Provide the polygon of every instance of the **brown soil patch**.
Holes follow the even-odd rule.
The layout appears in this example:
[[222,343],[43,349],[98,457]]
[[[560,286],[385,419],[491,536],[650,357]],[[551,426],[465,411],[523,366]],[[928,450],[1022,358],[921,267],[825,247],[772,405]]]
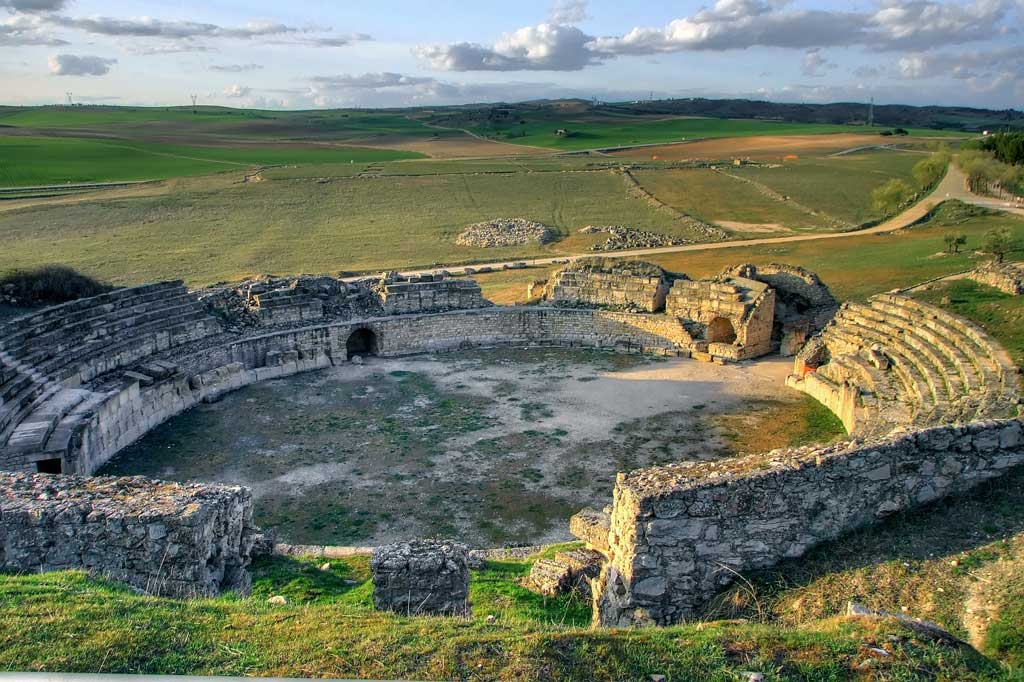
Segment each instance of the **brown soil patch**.
[[653,155],[664,161],[685,160],[722,159],[740,157],[761,160],[780,160],[789,155],[819,155],[871,144],[880,144],[885,140],[877,135],[847,134],[821,134],[817,135],[758,136],[714,139],[624,150],[609,153],[614,156],[651,159]]
[[794,231],[777,223],[749,223],[734,221],[728,221],[718,220],[717,224],[728,229],[746,233],[767,233],[771,234],[784,233],[793,233]]
[[555,150],[498,142],[476,138],[467,134],[457,136],[446,136],[434,138],[414,139],[401,138],[367,141],[362,144],[376,148],[390,149],[420,153],[438,159],[450,159],[483,157],[552,155]]

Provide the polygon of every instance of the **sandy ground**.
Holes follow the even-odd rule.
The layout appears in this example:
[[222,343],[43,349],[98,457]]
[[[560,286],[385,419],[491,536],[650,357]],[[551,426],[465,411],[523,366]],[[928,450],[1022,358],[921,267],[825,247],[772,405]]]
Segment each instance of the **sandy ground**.
[[878,143],[881,138],[877,135],[839,134],[820,134],[816,135],[757,136],[714,139],[619,151],[609,154],[615,156],[650,159],[655,156],[664,161],[680,160],[719,159],[738,157],[762,160],[779,160],[788,155],[817,155],[836,152],[855,147]]
[[504,349],[394,360],[377,359],[249,387],[169,421],[115,459],[105,472],[147,475],[174,480],[207,480],[247,485],[255,492],[257,522],[278,528],[282,538],[295,543],[376,544],[419,536],[450,535],[480,547],[568,540],[567,517],[584,507],[610,504],[615,472],[678,461],[699,461],[735,454],[713,417],[746,413],[752,404],[777,404],[800,399],[782,383],[792,363],[779,359],[724,367],[680,359],[648,358],[559,349]]

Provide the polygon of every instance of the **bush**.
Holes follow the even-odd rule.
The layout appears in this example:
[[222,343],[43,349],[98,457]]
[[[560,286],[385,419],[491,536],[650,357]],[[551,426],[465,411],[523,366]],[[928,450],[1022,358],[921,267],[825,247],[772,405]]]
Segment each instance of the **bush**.
[[950,159],[950,155],[947,149],[940,148],[939,150],[928,157],[915,164],[912,171],[918,186],[923,189],[930,188],[941,180],[945,172]]
[[889,214],[894,213],[908,200],[913,196],[913,190],[907,183],[900,179],[894,178],[885,184],[876,188],[872,193],[872,199],[874,207],[883,214]]
[[67,266],[61,265],[45,265],[34,269],[13,271],[0,277],[0,290],[9,295],[22,304],[55,304],[77,299],[94,296],[114,289],[114,287],[82,274]]

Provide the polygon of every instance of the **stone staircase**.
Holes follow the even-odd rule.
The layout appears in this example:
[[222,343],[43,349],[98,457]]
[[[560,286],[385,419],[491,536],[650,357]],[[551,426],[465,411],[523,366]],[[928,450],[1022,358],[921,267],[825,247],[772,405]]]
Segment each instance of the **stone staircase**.
[[0,327],[0,454],[62,451],[71,440],[76,424],[110,396],[106,393],[87,390],[89,382],[106,373],[127,367],[156,353],[219,333],[222,327],[185,288],[178,280],[118,290],[95,297],[76,300],[15,319]]
[[[841,386],[854,386],[859,392],[860,423],[862,428],[878,431],[904,426],[919,428],[948,423],[963,423],[980,419],[1013,417],[1019,413],[1019,372],[1005,351],[977,326],[937,308],[897,294],[886,294],[872,297],[867,304],[845,303],[819,337],[827,350],[826,362],[815,367],[815,380],[838,392]],[[790,384],[801,389],[806,381],[799,373],[790,379]]]

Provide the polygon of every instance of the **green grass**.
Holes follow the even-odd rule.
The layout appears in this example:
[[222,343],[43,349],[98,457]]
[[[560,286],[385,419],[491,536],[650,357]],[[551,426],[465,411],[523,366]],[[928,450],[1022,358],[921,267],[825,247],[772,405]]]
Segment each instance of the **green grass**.
[[872,205],[871,191],[893,178],[900,178],[913,186],[911,168],[925,156],[919,154],[894,152],[875,152],[860,154],[851,154],[838,157],[811,157],[788,161],[779,168],[748,166],[729,170],[759,182],[804,205],[812,207],[855,225],[861,224],[883,217]]
[[354,147],[324,147],[275,145],[202,147],[151,142],[98,140],[60,137],[0,136],[0,187],[11,187],[55,184],[159,179],[200,175],[258,165],[340,163],[350,164],[372,162],[421,157],[412,152]]
[[[662,201],[676,209],[709,222],[729,221],[764,226],[768,231],[780,234],[793,230],[803,231],[826,229],[824,221],[764,195],[751,185],[708,169],[679,169],[681,170],[637,171],[633,173],[642,186]],[[736,232],[743,235],[744,229],[729,227]],[[763,233],[751,233],[751,236],[763,236]]]
[[[1018,240],[1024,240],[1024,220],[1015,216],[965,206],[956,200],[942,204],[929,219],[909,229],[891,233],[854,236],[789,243],[752,246],[738,246],[716,250],[653,255],[644,259],[675,272],[683,272],[694,278],[714,276],[727,267],[746,262],[758,264],[775,262],[802,266],[817,273],[840,300],[863,300],[872,295],[893,289],[911,286],[931,279],[972,269],[984,259],[973,252],[981,247],[985,232],[995,227],[1009,226]],[[525,299],[526,282],[545,278],[543,269],[531,269],[478,276],[486,295],[496,300],[508,301]],[[944,255],[943,236],[952,229],[965,234],[969,240],[965,249],[957,255]]]
[[[966,682],[1003,678],[999,665],[972,652],[920,641],[894,623],[831,619],[792,628],[729,622],[633,630],[590,630],[584,623],[585,608],[568,600],[540,598],[517,585],[530,566],[525,562],[489,562],[484,570],[474,572],[471,583],[472,619],[406,617],[373,611],[365,557],[331,561],[327,572],[316,567],[322,560],[272,559],[255,565],[253,596],[181,601],[136,595],[124,588],[74,572],[21,576],[0,575],[0,666],[1,670],[124,673],[351,677],[383,679],[528,680],[646,680],[657,673],[670,680],[736,681],[743,671],[763,671],[770,680],[913,680],[954,679]],[[283,606],[268,605],[266,597],[282,593],[290,602]],[[883,658],[869,652],[870,645],[891,653]]]
[[[742,137],[756,135],[800,135],[838,133],[862,133],[871,131],[862,126],[790,123],[740,119],[684,118],[649,121],[640,120],[626,121],[577,121],[569,117],[527,120],[524,124],[512,121],[476,126],[470,129],[483,136],[517,144],[545,147],[565,151],[673,142],[718,137]],[[945,135],[942,131],[914,131],[914,135]],[[570,132],[567,136],[555,135],[560,128]]]
[[62,206],[42,206],[0,213],[5,265],[17,268],[59,261],[123,285],[179,276],[196,285],[258,273],[338,272],[497,259],[556,252],[558,245],[484,249],[454,245],[454,238],[467,224],[499,217],[525,217],[553,226],[564,236],[588,224],[624,224],[664,232],[679,230],[676,222],[640,200],[628,197],[622,178],[610,172],[591,173],[522,173],[514,175],[466,175],[365,179],[336,179],[324,184],[311,180],[270,180],[262,183],[234,184],[234,174],[214,183],[206,178],[180,182],[171,192],[159,196],[117,200],[97,200]]

